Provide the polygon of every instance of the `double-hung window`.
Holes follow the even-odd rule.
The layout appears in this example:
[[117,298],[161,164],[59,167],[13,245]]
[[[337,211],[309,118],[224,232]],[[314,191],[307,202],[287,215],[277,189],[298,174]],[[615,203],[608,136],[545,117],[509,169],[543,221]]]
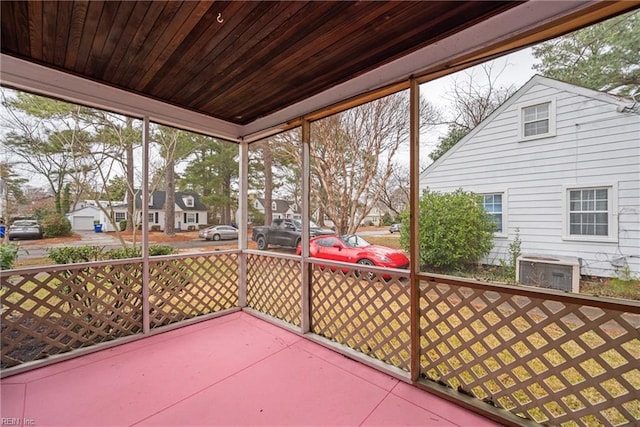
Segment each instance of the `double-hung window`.
[[609,215],[608,188],[590,188],[588,189],[577,189],[569,191],[570,207],[569,206],[570,216],[569,221],[570,235],[587,236],[609,236],[609,223],[608,219]]
[[533,105],[522,106],[520,110],[520,136],[522,140],[534,139],[547,137],[555,135],[555,101],[549,101]]
[[617,218],[615,214],[615,193],[612,186],[592,186],[594,187],[566,188],[565,225],[565,238],[581,240],[604,240],[613,241],[617,240]]
[[485,210],[493,219],[496,225],[495,233],[503,233],[504,228],[503,213],[503,193],[495,193],[493,194],[483,194],[483,206]]

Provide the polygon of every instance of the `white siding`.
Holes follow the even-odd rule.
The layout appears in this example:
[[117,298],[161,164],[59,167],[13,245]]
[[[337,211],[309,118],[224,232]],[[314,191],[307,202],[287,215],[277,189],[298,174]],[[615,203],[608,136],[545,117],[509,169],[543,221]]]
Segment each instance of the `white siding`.
[[[507,253],[509,242],[513,241],[517,228],[522,242],[522,252],[578,257],[582,259],[582,275],[616,276],[616,260],[623,256],[637,277],[640,272],[640,115],[616,111],[619,104],[597,92],[583,89],[572,91],[573,86],[536,77],[453,149],[430,167],[421,177],[420,187],[447,193],[459,188],[478,193],[505,192],[502,209],[507,215],[506,230],[509,238],[495,238],[495,247],[485,261],[496,265]],[[605,243],[563,240],[564,186],[611,185],[616,191],[618,228],[615,242]],[[554,99],[556,104],[556,136],[525,141],[519,139],[519,121],[520,107]]]

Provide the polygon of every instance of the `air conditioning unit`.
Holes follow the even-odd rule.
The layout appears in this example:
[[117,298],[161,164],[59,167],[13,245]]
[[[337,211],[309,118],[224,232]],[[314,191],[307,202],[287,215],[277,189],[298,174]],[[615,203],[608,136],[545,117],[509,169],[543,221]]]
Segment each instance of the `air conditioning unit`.
[[516,273],[519,283],[529,286],[533,286],[554,289],[570,292],[579,293],[580,271],[580,259],[573,257],[566,257],[535,255],[523,255],[517,258]]

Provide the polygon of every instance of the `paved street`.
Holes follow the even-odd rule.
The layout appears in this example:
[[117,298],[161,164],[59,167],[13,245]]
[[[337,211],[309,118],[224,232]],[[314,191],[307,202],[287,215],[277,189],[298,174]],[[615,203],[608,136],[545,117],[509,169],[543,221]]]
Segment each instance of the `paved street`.
[[[42,258],[47,256],[47,249],[74,246],[98,246],[102,247],[106,250],[120,247],[121,243],[113,234],[107,233],[98,233],[86,231],[75,232],[80,236],[80,240],[71,241],[63,243],[49,243],[47,239],[37,240],[13,241],[21,246],[18,253],[18,259],[23,260],[27,259]],[[160,244],[168,244],[178,249],[204,249],[209,248],[213,249],[218,246],[234,244],[236,240],[216,241],[207,241],[200,239],[186,241],[180,241],[168,243],[157,243]]]
[[[93,231],[76,231],[75,233],[80,237],[78,240],[61,243],[50,243],[49,239],[14,241],[21,246],[18,253],[18,259],[22,260],[38,258],[43,258],[47,256],[47,249],[72,246],[98,246],[102,247],[106,250],[122,246],[120,242],[112,233],[96,233]],[[214,251],[216,247],[232,244],[236,242],[235,240],[215,241],[207,241],[197,238],[193,240],[156,243],[159,244],[167,244],[183,251],[192,249],[196,252],[209,249]],[[369,229],[357,232],[358,235],[367,236],[389,235],[388,227],[373,230]],[[286,250],[287,253],[296,251]],[[140,240],[136,242],[139,244]]]

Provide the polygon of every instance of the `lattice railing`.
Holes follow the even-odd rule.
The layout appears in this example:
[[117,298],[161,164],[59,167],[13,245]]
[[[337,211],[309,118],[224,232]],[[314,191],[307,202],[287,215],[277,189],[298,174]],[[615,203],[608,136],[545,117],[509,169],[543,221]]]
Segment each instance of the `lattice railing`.
[[408,371],[410,362],[410,292],[407,274],[385,273],[383,275],[357,271],[350,268],[334,268],[332,272],[330,267],[314,264],[312,268],[311,299],[311,331],[382,361]]
[[543,424],[565,426],[640,425],[640,317],[636,306],[560,295],[542,295],[519,288],[490,289],[486,286],[461,282],[457,284],[439,281],[420,281],[421,301],[421,374],[424,378],[442,383],[521,416]]
[[7,368],[25,362],[138,333],[142,330],[141,262],[112,261],[108,263],[74,264],[62,266],[51,266],[46,269],[27,269],[2,272],[0,294],[2,306],[1,320],[2,340],[2,368]]
[[301,266],[299,258],[280,254],[260,254],[248,253],[247,258],[247,303],[249,307],[296,326],[301,326]]
[[153,258],[150,262],[150,318],[151,328],[158,327],[234,307],[238,305],[238,257],[236,253],[224,253],[213,255],[192,255],[188,256]]

